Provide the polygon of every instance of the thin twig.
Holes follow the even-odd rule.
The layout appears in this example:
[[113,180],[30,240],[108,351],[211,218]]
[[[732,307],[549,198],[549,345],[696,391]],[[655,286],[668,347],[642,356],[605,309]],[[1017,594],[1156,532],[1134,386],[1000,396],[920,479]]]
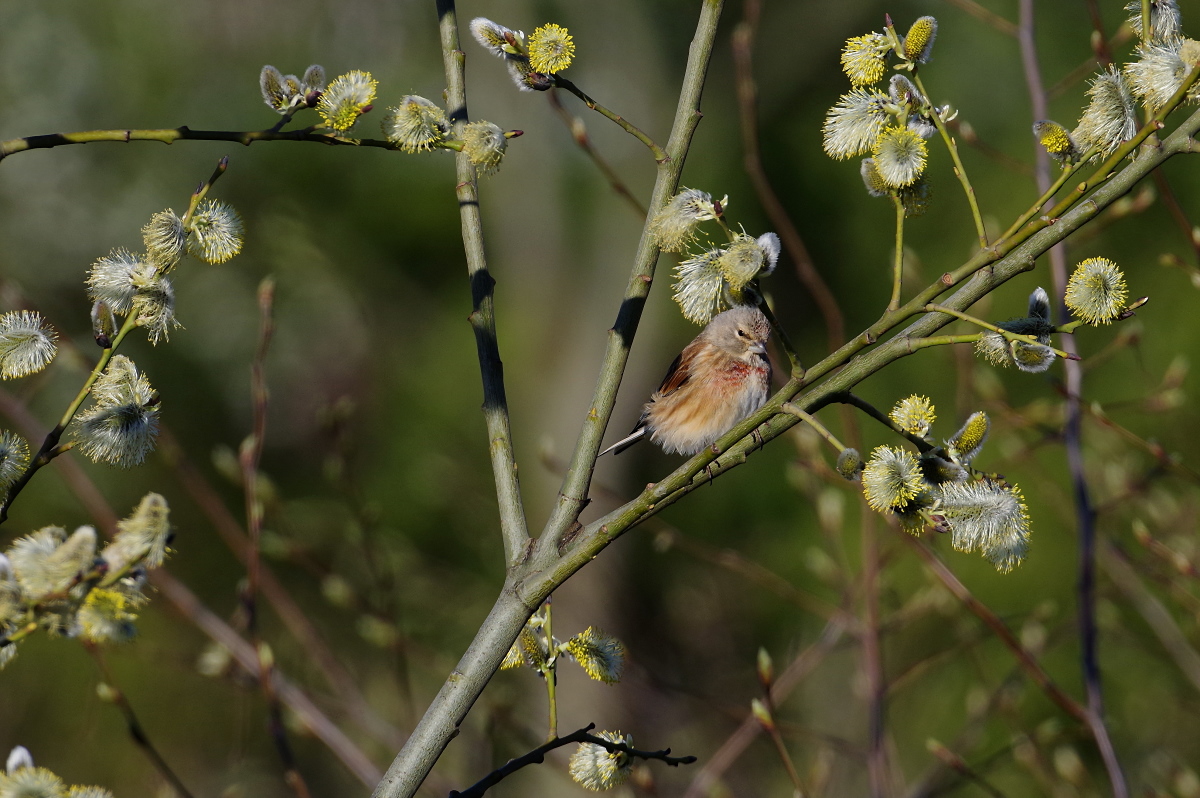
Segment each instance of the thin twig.
[[933,105],[931,116],[951,156],[955,174],[965,193],[972,214],[981,248],[987,248],[989,244],[975,193],[963,165],[954,139],[950,134],[937,108],[933,103],[928,92],[918,74],[914,70],[912,77],[918,89],[928,102]]
[[125,720],[128,731],[133,741],[144,753],[158,772],[181,798],[193,798],[191,793],[154,746],[146,733],[124,691],[120,689],[101,649],[96,643],[82,640],[84,647],[96,663],[104,683],[107,687],[107,698],[118,708]]
[[[1083,370],[1078,363],[1074,336],[1066,336],[1064,346],[1071,357],[1064,363],[1068,394],[1065,411],[1064,440],[1071,477],[1080,542],[1078,589],[1078,606],[1083,676],[1087,698],[1088,722],[1105,765],[1115,798],[1128,798],[1128,787],[1103,719],[1104,714],[1097,647],[1095,569],[1095,517],[1090,498],[1082,451],[1080,394]],[[1018,42],[1034,120],[1046,119],[1048,105],[1041,74],[1034,34],[1034,0],[1020,0]],[[1060,244],[1051,249],[1051,272],[1055,294],[1060,304],[1060,315],[1065,315],[1065,307],[1062,303],[1066,286],[1066,268],[1064,246]],[[1050,192],[1050,158],[1044,147],[1035,147],[1037,186],[1045,194]]]
[[590,731],[596,727],[594,723],[567,735],[552,739],[522,756],[512,759],[503,766],[493,771],[475,784],[463,791],[451,791],[448,798],[478,798],[486,793],[488,789],[519,770],[529,765],[544,763],[546,753],[567,745],[587,743],[600,746],[611,752],[621,752],[638,759],[662,761],[671,766],[694,763],[697,759],[693,756],[669,757],[670,749],[654,752],[641,751],[591,735]]
[[1005,795],[979,774],[959,755],[940,743],[933,741],[930,745],[932,753],[949,767],[962,775],[968,780],[973,782],[993,798],[1005,798]]
[[1140,580],[1134,567],[1117,547],[1110,541],[1099,548],[1099,559],[1106,572],[1120,591],[1137,610],[1173,660],[1181,673],[1196,690],[1200,691],[1200,655],[1191,644],[1171,614]]
[[622,180],[613,168],[597,151],[592,145],[585,123],[580,118],[573,115],[562,105],[557,92],[549,91],[546,95],[551,106],[571,133],[573,141],[593,162],[608,181],[612,189],[627,202],[639,217],[644,220],[648,211]]
[[[711,794],[712,789],[726,770],[733,765],[762,729],[753,715],[748,714],[740,725],[712,755],[692,780],[683,798],[702,798]],[[777,704],[785,699],[825,658],[841,640],[846,630],[844,621],[835,619],[827,622],[820,636],[815,641],[796,656],[773,682],[771,692],[772,701]]]
[[1013,36],[1017,34],[1018,26],[1011,21],[982,6],[974,0],[947,0],[952,5],[957,6],[968,13],[980,19],[1002,34]]
[[793,798],[804,798],[806,791],[774,717],[775,709],[770,698],[769,684],[762,702],[752,702],[752,714],[760,726],[768,735],[789,779],[793,785]]
[[732,39],[735,80],[743,146],[743,164],[762,206],[793,262],[797,275],[813,299],[825,323],[828,349],[840,346],[845,340],[844,317],[837,299],[817,269],[804,241],[773,187],[762,163],[758,123],[758,95],[752,67],[752,56],[762,4],[761,0],[745,0],[743,18],[734,29]]
[[811,414],[796,405],[789,403],[784,403],[780,409],[785,412],[795,415],[806,422],[823,438],[840,453],[847,448],[819,421]]
[[1081,359],[1077,354],[1052,347],[1042,343],[1034,336],[1015,333],[977,318],[969,314],[934,303],[930,303],[924,308],[928,312],[938,312],[950,315],[1001,335],[1011,341],[1019,341],[1038,346],[1044,346],[1052,351],[1059,357],[1071,361],[1077,361]]
[[249,535],[246,585],[241,597],[248,632],[258,656],[256,674],[268,708],[268,729],[284,769],[284,781],[299,798],[309,798],[309,792],[297,766],[283,720],[281,703],[275,692],[273,679],[274,659],[269,647],[262,641],[258,621],[257,602],[260,580],[260,547],[264,510],[258,491],[260,463],[265,440],[269,395],[265,375],[265,363],[274,329],[273,313],[274,280],[269,276],[258,285],[258,300],[260,323],[258,342],[251,366],[251,402],[253,409],[253,425],[250,435],[243,441],[239,455],[245,502],[246,525]]
[[903,204],[898,195],[892,194],[892,200],[894,205],[896,218],[895,225],[895,249],[893,269],[892,294],[887,307],[888,312],[895,312],[900,306],[900,301],[902,290],[904,255],[904,231],[905,209]]
[[924,541],[907,534],[901,534],[901,538],[907,542],[929,569],[956,598],[991,629],[997,638],[1012,653],[1028,676],[1041,688],[1048,698],[1074,719],[1088,725],[1088,710],[1064,692],[1041,666],[1034,657],[1020,642],[1004,622],[982,602],[973,596],[970,592],[932,551]]
[[551,76],[555,85],[573,94],[586,104],[589,109],[594,110],[615,123],[649,148],[656,161],[661,164],[669,158],[668,154],[647,134],[624,118],[598,103],[569,80],[561,75],[556,74]]
[[[356,744],[322,713],[301,689],[292,684],[276,669],[273,674],[278,696],[297,717],[343,764],[359,781],[368,787],[378,782],[381,773]],[[206,608],[188,588],[163,569],[153,569],[148,574],[148,579],[180,612],[183,616],[230,653],[248,673],[256,673],[259,660],[256,650],[224,621]],[[55,461],[56,469],[86,512],[110,538],[117,530],[117,516],[78,461],[72,458],[62,458]],[[38,423],[21,400],[0,388],[0,411],[10,418],[26,438],[37,431]]]
[[400,151],[401,145],[385,140],[356,139],[329,133],[316,132],[311,128],[292,131],[236,131],[194,130],[184,126],[177,128],[152,129],[99,130],[37,135],[0,141],[0,160],[18,152],[68,145],[98,142],[116,142],[153,141],[169,144],[179,141],[224,141],[248,145],[261,141],[278,141],[311,142],[334,146],[372,147]]
[[890,794],[889,765],[885,743],[887,686],[884,674],[880,636],[879,595],[879,546],[875,526],[878,517],[867,505],[865,501],[860,501],[862,558],[861,577],[863,607],[862,630],[860,640],[862,647],[862,666],[865,676],[868,704],[868,756],[867,760],[868,778],[872,798],[883,798]]
[[897,435],[903,437],[915,446],[923,453],[933,448],[931,444],[919,436],[905,430],[898,425],[886,414],[864,399],[850,392],[835,395],[832,400],[836,402],[857,408],[886,427]]

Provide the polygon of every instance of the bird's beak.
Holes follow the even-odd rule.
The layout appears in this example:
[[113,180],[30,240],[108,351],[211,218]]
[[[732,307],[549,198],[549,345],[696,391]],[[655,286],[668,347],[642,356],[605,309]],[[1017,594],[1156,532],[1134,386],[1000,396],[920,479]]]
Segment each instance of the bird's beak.
[[749,347],[749,351],[756,354],[761,355],[765,357],[767,353],[766,350],[766,346],[764,342],[754,342]]

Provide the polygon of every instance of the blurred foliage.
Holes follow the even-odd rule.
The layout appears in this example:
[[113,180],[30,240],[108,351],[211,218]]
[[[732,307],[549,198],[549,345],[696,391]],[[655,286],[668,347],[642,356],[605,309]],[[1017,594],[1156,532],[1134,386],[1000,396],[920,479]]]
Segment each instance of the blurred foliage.
[[[222,154],[232,159],[218,195],[237,207],[248,229],[244,254],[226,265],[186,264],[176,272],[178,330],[167,345],[126,347],[162,395],[162,418],[187,460],[235,517],[243,502],[228,461],[251,426],[249,367],[257,337],[256,283],[274,274],[278,328],[267,364],[271,398],[263,471],[270,484],[264,543],[269,565],[379,717],[403,733],[412,727],[479,625],[501,580],[501,552],[449,157],[283,142],[74,145],[18,154],[0,163],[0,310],[36,307],[79,349],[30,382],[5,385],[49,429],[95,357],[83,280],[88,264],[114,246],[138,246],[140,227],[162,207],[179,209]],[[759,646],[772,651],[778,671],[819,638],[836,606],[862,617],[861,541],[878,539],[888,756],[897,794],[972,794],[979,786],[939,762],[935,738],[1006,794],[1105,795],[1108,781],[1089,737],[1023,677],[1008,652],[925,569],[899,534],[868,514],[817,435],[800,427],[748,463],[620,541],[555,595],[555,617],[567,630],[599,625],[622,639],[631,657],[620,685],[593,684],[577,669],[561,673],[559,728],[622,728],[646,747],[699,755],[700,765],[635,773],[636,794],[680,795],[749,712]],[[1200,644],[1196,475],[1200,430],[1187,363],[1200,355],[1195,252],[1147,180],[1134,200],[1074,237],[1068,262],[1102,254],[1123,265],[1134,295],[1153,298],[1134,320],[1078,336],[1087,369],[1085,441],[1104,554],[1100,586],[1101,661],[1110,729],[1130,782],[1146,794],[1194,796],[1200,757],[1200,674],[1184,666]],[[362,68],[381,81],[378,105],[358,126],[373,137],[383,108],[409,92],[439,99],[444,84],[433,2],[68,2],[0,5],[0,138],[99,128],[263,129],[278,119],[261,101],[256,80],[264,62],[296,74],[315,61],[335,75]],[[846,85],[836,57],[845,38],[931,13],[940,21],[934,60],[921,71],[935,103],[952,102],[981,143],[962,150],[990,229],[1002,230],[1034,200],[1032,119],[1016,41],[965,10],[968,2],[827,3],[767,0],[755,55],[765,167],[855,332],[872,322],[889,298],[893,209],[863,192],[855,163],[829,161],[821,151],[821,120]],[[576,146],[542,94],[516,93],[502,67],[466,39],[470,115],[525,132],[480,191],[525,505],[535,531],[551,506],[626,281],[641,222]],[[950,429],[981,408],[994,420],[986,463],[1023,487],[1034,522],[1031,556],[1011,575],[929,540],[962,581],[1012,627],[1068,694],[1082,696],[1076,624],[1076,528],[1063,446],[1060,366],[1041,376],[994,369],[960,349],[938,348],[904,360],[859,387],[880,408],[915,392],[932,398]],[[286,796],[259,692],[233,667],[205,677],[196,666],[210,643],[160,595],[152,595],[135,642],[111,649],[108,662],[151,738],[196,795]],[[98,671],[75,642],[35,637],[0,677],[0,751],[21,743],[66,781],[102,784],[119,796],[154,795],[160,780],[97,691]],[[678,0],[588,2],[462,2],[460,21],[481,14],[526,31],[551,20],[571,29],[577,49],[570,77],[593,96],[662,140],[669,127],[697,4]],[[834,639],[774,716],[803,778],[829,795],[866,794],[867,693],[856,624]],[[169,457],[123,472],[82,463],[111,506],[123,511],[151,489],[168,498],[177,535],[168,569],[220,617],[236,617],[243,571]],[[440,762],[426,794],[466,785],[544,737],[545,691],[527,671],[499,673]],[[769,229],[743,169],[728,35],[742,8],[730,2],[704,98],[705,116],[682,183],[730,197],[738,218],[754,236]],[[907,225],[911,287],[960,265],[977,243],[945,150],[931,146],[932,211]],[[675,352],[696,333],[671,302],[664,255],[609,435],[625,430]],[[278,664],[382,768],[395,752],[395,737],[364,731],[323,676],[319,662],[266,605],[261,622]],[[1085,4],[1043,3],[1036,21],[1043,79],[1051,87],[1093,56]],[[4,540],[43,526],[95,523],[52,468],[16,504]],[[765,286],[807,364],[827,353],[824,327],[786,259]],[[645,446],[600,464],[589,518],[673,468],[677,460]],[[643,201],[654,175],[645,147],[565,95],[598,149]],[[791,789],[773,748],[761,737],[723,775],[711,795],[762,795]],[[292,725],[299,766],[314,795],[366,793],[320,742]],[[494,789],[497,796],[571,792],[564,750]],[[1046,264],[974,307],[981,318],[1017,317],[1035,285],[1051,286]],[[1200,221],[1200,159],[1177,157],[1165,171],[1181,209]],[[1083,107],[1085,83],[1077,78],[1053,95],[1049,116],[1070,125]],[[861,451],[895,441],[865,420]],[[1200,31],[1200,2],[1183,1],[1184,29]],[[1016,1],[985,0],[990,11],[1015,21]],[[1110,36],[1124,17],[1118,3],[1102,4]],[[839,432],[841,417],[831,408],[820,415]],[[1155,622],[1177,632],[1168,649]]]

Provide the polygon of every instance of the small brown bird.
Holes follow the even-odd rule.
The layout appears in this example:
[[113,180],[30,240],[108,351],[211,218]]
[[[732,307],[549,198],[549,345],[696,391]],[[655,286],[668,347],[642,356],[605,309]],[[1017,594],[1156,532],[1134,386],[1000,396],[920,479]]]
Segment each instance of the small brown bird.
[[763,313],[755,307],[740,306],[716,315],[699,335],[676,358],[658,390],[653,393],[632,433],[600,453],[612,451],[618,454],[648,435],[668,453],[695,454],[714,442],[737,423],[760,408],[767,399],[771,377],[771,367],[765,350],[772,328]]

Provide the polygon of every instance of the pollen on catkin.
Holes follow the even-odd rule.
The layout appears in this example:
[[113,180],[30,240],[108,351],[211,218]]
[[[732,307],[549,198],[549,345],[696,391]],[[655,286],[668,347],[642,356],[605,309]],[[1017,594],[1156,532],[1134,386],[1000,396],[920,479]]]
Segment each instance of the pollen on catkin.
[[932,425],[936,419],[935,407],[927,397],[916,395],[912,395],[897,403],[890,413],[889,418],[901,429],[907,433],[923,438],[928,434]]
[[1106,157],[1137,133],[1138,125],[1137,108],[1132,92],[1122,73],[1115,66],[1111,66],[1095,76],[1087,92],[1091,99],[1077,126],[1071,135],[1079,148],[1085,151],[1095,147]]
[[1042,373],[1048,370],[1057,358],[1056,352],[1048,346],[1013,340],[1007,342],[1011,361],[1019,370],[1029,373]]
[[904,508],[926,488],[920,467],[912,452],[896,447],[880,446],[874,449],[862,475],[863,493],[870,507],[879,512],[889,512]]
[[885,33],[874,32],[850,38],[843,49],[840,58],[842,69],[855,87],[876,84],[886,72],[886,55],[893,48],[889,38]]
[[1109,324],[1119,316],[1124,309],[1128,298],[1128,292],[1124,276],[1114,262],[1106,258],[1096,257],[1081,262],[1076,268],[1068,282],[1064,296],[1066,305],[1077,318],[1091,325]]
[[168,541],[170,536],[169,507],[165,498],[159,494],[151,492],[145,495],[130,516],[117,522],[117,533],[100,554],[111,571],[119,570],[135,563],[140,562],[151,568],[160,567],[169,552]]
[[886,108],[889,96],[875,89],[865,89],[859,88],[841,96],[838,101],[827,113],[823,128],[823,149],[829,157],[838,160],[865,154],[871,152],[881,131],[890,118]]
[[763,270],[766,260],[766,255],[755,239],[740,233],[724,251],[717,263],[726,282],[736,293],[742,289]]
[[424,152],[429,151],[444,140],[450,129],[450,124],[447,114],[440,106],[425,98],[415,95],[407,95],[401,99],[399,105],[389,108],[382,122],[383,133],[387,140],[399,145],[402,150],[409,153]]
[[378,83],[369,72],[355,70],[335,78],[325,90],[317,104],[317,109],[326,126],[338,132],[346,132],[354,125],[360,115],[367,111],[374,100]]
[[1078,149],[1069,132],[1064,126],[1051,120],[1040,120],[1034,124],[1033,129],[1034,134],[1038,141],[1048,154],[1062,165],[1066,165],[1074,161],[1079,156]]
[[608,683],[615,683],[620,681],[625,661],[625,648],[619,640],[593,627],[589,627],[566,642],[566,652],[574,658],[591,679]]
[[11,379],[23,377],[42,371],[57,355],[57,332],[35,311],[22,310],[7,312],[0,316],[0,379]]
[[906,60],[919,63],[926,63],[930,58],[937,31],[937,20],[931,16],[924,16],[917,19],[910,28],[904,39],[903,48],[903,56]]
[[76,624],[80,637],[89,642],[120,642],[130,639],[134,633],[133,622],[137,616],[132,610],[130,598],[118,590],[94,588],[87,595],[76,616]]
[[[623,783],[631,773],[634,761],[632,756],[622,751],[611,751],[600,745],[593,743],[581,743],[571,757],[569,764],[569,773],[576,782],[585,788],[594,791],[606,791]],[[618,731],[601,731],[594,736],[610,742],[632,747],[633,743],[632,735],[625,735]]]
[[10,795],[16,798],[62,798],[67,795],[67,787],[61,778],[46,768],[33,766],[18,769],[3,777],[6,796]]
[[532,69],[539,73],[552,74],[560,72],[569,67],[575,51],[575,45],[567,29],[557,24],[549,23],[536,29],[528,41],[528,55]]
[[492,175],[498,170],[507,148],[507,140],[502,129],[492,123],[484,121],[476,121],[464,126],[462,134],[464,152],[482,175]]
[[857,449],[851,448],[845,448],[840,452],[836,462],[835,468],[840,475],[847,480],[852,481],[858,478],[864,468],[864,464],[861,456]]
[[910,128],[887,127],[881,132],[874,143],[872,155],[876,169],[885,183],[894,188],[902,188],[913,184],[923,173],[927,159],[927,150],[924,139]]
[[972,414],[954,436],[944,442],[946,451],[955,462],[962,464],[969,464],[980,452],[986,440],[990,425],[989,419],[985,412],[979,411]]

